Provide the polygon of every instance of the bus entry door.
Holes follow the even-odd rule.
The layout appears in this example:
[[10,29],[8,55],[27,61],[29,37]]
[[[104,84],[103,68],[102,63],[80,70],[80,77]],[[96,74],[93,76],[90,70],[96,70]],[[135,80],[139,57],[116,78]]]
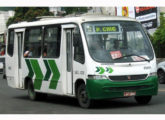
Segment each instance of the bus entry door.
[[22,80],[22,57],[23,55],[22,50],[22,46],[23,42],[22,44],[23,40],[23,33],[25,33],[21,30],[16,31],[16,35],[15,33],[16,37],[16,41],[17,45],[16,44],[17,48],[17,50],[16,48],[18,55],[18,59],[17,57],[18,64],[17,62],[18,68],[18,79],[17,77],[18,80],[19,88],[22,88],[23,87]]
[[73,90],[72,92],[73,86],[73,52],[72,47],[73,49],[72,40],[72,29],[66,29],[65,35],[66,37],[66,65],[67,73],[66,77],[67,85],[67,93],[69,94],[73,94]]

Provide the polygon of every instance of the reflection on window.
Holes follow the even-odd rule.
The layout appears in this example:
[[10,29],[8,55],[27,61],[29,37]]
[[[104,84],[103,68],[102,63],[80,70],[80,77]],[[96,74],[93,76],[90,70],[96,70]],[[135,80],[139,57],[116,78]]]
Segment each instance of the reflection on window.
[[[153,57],[153,52],[149,41],[140,24],[136,22],[122,21],[107,21],[105,22],[101,21],[99,22],[95,22],[83,23],[83,26],[88,46],[89,52],[92,58],[98,62],[137,62],[131,57],[124,57],[123,59],[119,59],[115,60],[112,56],[117,55],[119,52],[121,57],[122,56],[133,54],[144,57],[147,59],[152,59]],[[96,27],[100,30],[95,29]]]
[[31,28],[27,30],[26,29],[25,37],[24,52],[24,57],[40,57],[41,51],[41,46],[42,32],[41,28]]
[[127,32],[127,34],[128,46],[131,47],[136,48],[134,49],[141,51],[139,50],[145,49],[144,46],[145,46],[142,33],[139,31],[133,31],[131,32]]
[[77,44],[74,43],[74,60],[83,64],[85,61],[84,51],[83,46],[81,35],[79,31],[79,29],[75,29],[75,31],[73,35],[73,42],[77,42],[75,43]]
[[44,46],[43,53],[43,57],[51,58],[55,58],[59,57],[60,53],[60,40],[61,42],[60,37],[60,28],[58,27],[47,27],[46,29],[45,27],[44,40]]
[[9,33],[8,46],[7,50],[8,48],[8,54],[11,56],[13,56],[14,44],[14,30],[9,30]]

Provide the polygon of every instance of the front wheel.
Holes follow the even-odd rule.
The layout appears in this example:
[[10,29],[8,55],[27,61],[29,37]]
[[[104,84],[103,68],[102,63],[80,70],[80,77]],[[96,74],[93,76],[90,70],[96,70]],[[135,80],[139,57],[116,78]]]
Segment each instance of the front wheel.
[[138,104],[142,104],[143,105],[147,104],[151,101],[152,97],[153,96],[135,96],[135,99]]
[[88,98],[88,97],[85,84],[82,84],[78,87],[77,98],[80,106],[84,108],[88,108],[91,107],[92,103],[92,100]]

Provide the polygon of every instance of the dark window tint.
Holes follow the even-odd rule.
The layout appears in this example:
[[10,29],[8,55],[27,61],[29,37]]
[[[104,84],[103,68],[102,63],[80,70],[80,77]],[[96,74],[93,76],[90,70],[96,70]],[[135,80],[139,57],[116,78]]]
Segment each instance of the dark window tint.
[[25,35],[24,51],[24,57],[33,57],[37,58],[35,57],[40,57],[41,53],[41,48],[42,32],[42,28],[29,28],[31,29],[27,29]]
[[74,50],[74,60],[83,64],[84,64],[85,60],[84,52],[82,40],[81,35],[78,28],[76,28],[73,34],[73,38]]
[[4,34],[0,34],[0,56],[4,56],[5,54],[5,35]]
[[71,72],[72,66],[72,46],[71,35],[71,31],[69,31],[68,33],[67,31],[66,37],[67,51],[66,50],[67,54],[67,71],[70,72]]
[[60,27],[54,26],[50,27],[47,27],[45,28],[44,37],[43,57],[50,58],[55,58],[59,57],[60,53],[60,40],[61,42],[60,37],[60,31],[61,33]]
[[14,46],[14,30],[9,30],[8,44],[8,49],[7,47],[8,51],[8,54],[11,56],[13,56]]

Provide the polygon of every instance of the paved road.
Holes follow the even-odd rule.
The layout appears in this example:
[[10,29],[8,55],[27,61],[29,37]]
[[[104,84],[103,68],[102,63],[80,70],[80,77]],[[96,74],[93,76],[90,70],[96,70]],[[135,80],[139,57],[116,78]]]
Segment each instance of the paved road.
[[149,105],[144,105],[146,106],[139,105],[135,102],[134,98],[124,98],[109,100],[104,100],[97,102],[96,103],[94,108],[90,109],[86,109],[80,108],[78,104],[76,99],[67,97],[55,96],[49,96],[47,100],[34,102],[35,101],[30,101],[27,96],[27,91],[14,89],[7,86],[7,84],[6,80],[3,80],[1,74],[0,77],[0,113],[3,114],[164,114],[165,112],[165,84],[159,86],[159,92],[158,96],[153,97],[153,98]]

